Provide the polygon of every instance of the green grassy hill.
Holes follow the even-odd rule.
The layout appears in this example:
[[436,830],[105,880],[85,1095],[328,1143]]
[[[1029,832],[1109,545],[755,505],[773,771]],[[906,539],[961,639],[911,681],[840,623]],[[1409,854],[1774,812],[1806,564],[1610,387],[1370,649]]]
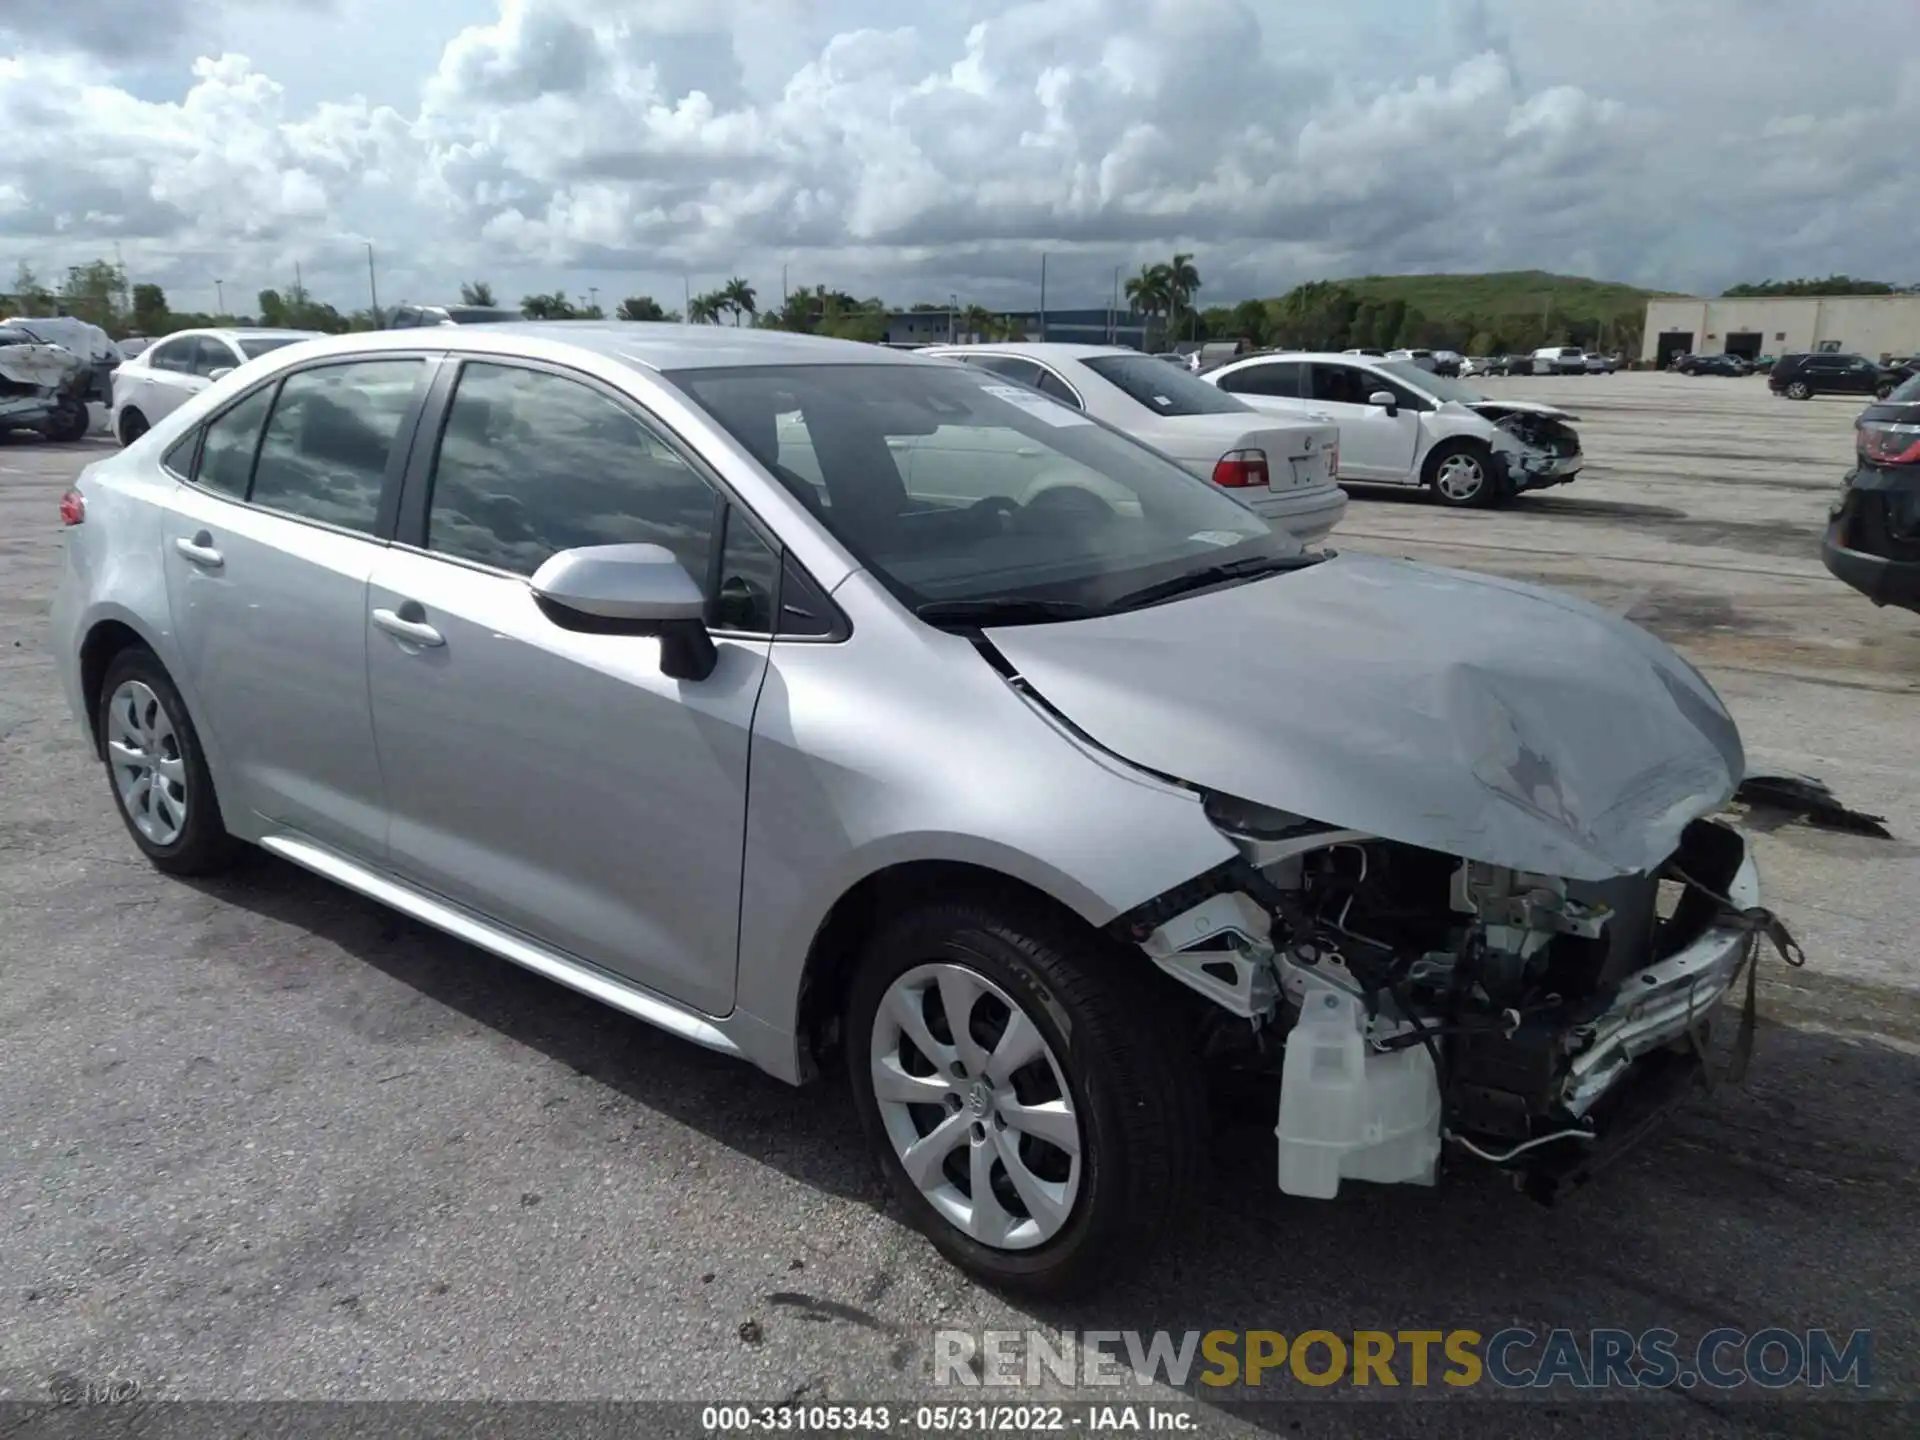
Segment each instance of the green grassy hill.
[[1638,322],[1644,319],[1646,301],[1664,293],[1619,283],[1533,271],[1480,274],[1369,276],[1339,281],[1361,301],[1382,304],[1398,300],[1434,321],[1482,323],[1508,317],[1538,317],[1550,312],[1556,322]]

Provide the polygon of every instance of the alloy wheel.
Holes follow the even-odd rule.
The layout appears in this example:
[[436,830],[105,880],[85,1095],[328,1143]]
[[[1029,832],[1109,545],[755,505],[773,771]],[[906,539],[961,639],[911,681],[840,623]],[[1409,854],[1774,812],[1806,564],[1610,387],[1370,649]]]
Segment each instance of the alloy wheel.
[[133,826],[154,845],[165,847],[179,840],[189,818],[185,762],[174,723],[155,691],[142,681],[129,679],[116,688],[109,703],[106,745],[117,796]]
[[869,1063],[875,1103],[897,1159],[910,1181],[944,1218],[978,1243],[1003,1250],[1033,1249],[1057,1235],[1072,1214],[1082,1175],[1082,1134],[1073,1096],[1054,1051],[1031,1017],[995,983],[964,964],[932,963],[913,968],[891,982],[877,1010],[871,1032]]
[[1485,469],[1481,462],[1470,454],[1457,453],[1442,460],[1435,472],[1435,486],[1447,499],[1459,502],[1470,500],[1478,494],[1485,482]]

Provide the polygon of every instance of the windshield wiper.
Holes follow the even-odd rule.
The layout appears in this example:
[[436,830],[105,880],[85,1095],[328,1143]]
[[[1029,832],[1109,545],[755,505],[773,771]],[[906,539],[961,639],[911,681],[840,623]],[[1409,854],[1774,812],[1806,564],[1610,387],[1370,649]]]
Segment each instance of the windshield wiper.
[[916,617],[932,625],[1012,625],[1077,619],[1100,613],[1093,607],[1079,602],[1003,596],[926,602],[914,607]]
[[1328,557],[1325,552],[1295,555],[1256,557],[1210,565],[1122,595],[1106,608],[1110,611],[1128,610],[1156,603],[1195,590],[1230,581],[1299,570],[1321,562]]

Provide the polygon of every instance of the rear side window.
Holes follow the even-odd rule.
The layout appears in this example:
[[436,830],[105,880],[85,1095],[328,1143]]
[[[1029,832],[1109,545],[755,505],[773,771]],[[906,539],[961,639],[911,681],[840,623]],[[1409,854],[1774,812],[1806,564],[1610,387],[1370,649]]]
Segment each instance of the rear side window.
[[244,499],[261,433],[272,399],[272,386],[267,386],[255,392],[210,422],[207,426],[195,480],[201,486],[235,499]]
[[527,576],[561,550],[602,544],[653,543],[667,548],[697,582],[706,583],[714,538],[716,493],[664,439],[629,409],[583,383],[550,373],[478,362],[464,366],[445,424],[433,473],[426,540],[431,551]]
[[988,356],[975,357],[963,356],[965,362],[1028,385],[1038,385],[1042,372],[1041,368],[1037,362],[1018,357]]
[[292,515],[368,534],[375,531],[385,473],[424,365],[417,359],[365,361],[298,371],[284,379],[264,434],[250,494],[253,503]]
[[1301,365],[1297,362],[1274,362],[1247,366],[1218,377],[1218,387],[1231,393],[1298,399],[1301,393]]

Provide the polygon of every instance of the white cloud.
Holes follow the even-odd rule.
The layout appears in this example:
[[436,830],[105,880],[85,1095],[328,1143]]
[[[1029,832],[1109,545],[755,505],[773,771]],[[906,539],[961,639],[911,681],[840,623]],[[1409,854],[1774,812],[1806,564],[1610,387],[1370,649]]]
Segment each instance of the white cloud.
[[[1920,119],[1920,66],[1910,0],[1864,0],[1811,10],[1767,0],[1701,0],[1684,8],[1627,0],[1594,11],[1505,0],[1455,0],[1421,20],[1390,0],[1310,9],[1264,0],[965,0],[923,20],[880,0],[422,0],[412,30],[447,16],[438,61],[402,103],[375,104],[343,88],[301,103],[241,55],[210,52],[168,99],[115,78],[116,50],[84,26],[7,22],[23,49],[0,73],[0,247],[49,269],[123,245],[132,267],[174,285],[204,285],[209,274],[287,277],[295,262],[352,301],[369,239],[403,293],[446,294],[462,275],[492,275],[503,291],[593,284],[678,298],[678,275],[747,274],[768,291],[779,268],[862,292],[1013,298],[1051,250],[1058,295],[1088,301],[1105,292],[1112,269],[1181,248],[1198,251],[1210,294],[1272,293],[1304,277],[1401,269],[1576,268],[1673,287],[1833,269],[1912,280],[1898,174],[1883,149]],[[352,0],[284,0],[282,35],[327,55],[379,49],[381,10]],[[1884,60],[1862,69],[1862,38],[1876,34]]]

